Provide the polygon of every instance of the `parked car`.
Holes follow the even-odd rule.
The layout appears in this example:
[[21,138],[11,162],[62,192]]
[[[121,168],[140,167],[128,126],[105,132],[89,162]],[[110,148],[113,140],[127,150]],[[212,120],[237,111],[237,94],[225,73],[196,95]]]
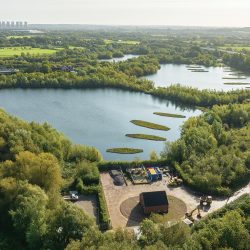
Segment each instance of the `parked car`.
[[121,186],[123,186],[125,184],[124,179],[120,171],[116,170],[112,170],[108,173],[110,173],[110,175],[113,179],[113,181],[114,185]]
[[78,192],[76,191],[71,191],[69,192],[70,196],[70,199],[73,201],[77,201],[79,199]]

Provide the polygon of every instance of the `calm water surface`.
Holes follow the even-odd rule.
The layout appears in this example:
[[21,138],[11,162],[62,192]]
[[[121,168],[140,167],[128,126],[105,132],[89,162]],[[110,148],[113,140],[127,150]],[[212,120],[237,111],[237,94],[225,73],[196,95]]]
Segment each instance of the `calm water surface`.
[[[142,133],[158,135],[165,137],[171,141],[176,140],[180,135],[180,127],[185,120],[191,116],[199,115],[201,111],[183,110],[171,104],[148,95],[119,90],[104,89],[86,90],[56,90],[50,89],[34,90],[11,89],[13,90],[0,90],[0,106],[12,115],[15,115],[29,121],[48,122],[54,127],[71,139],[74,143],[90,145],[98,148],[102,153],[105,160],[131,160],[138,156],[141,159],[148,159],[151,151],[154,150],[159,153],[164,146],[164,142],[158,142],[129,138],[124,135],[127,133]],[[172,129],[166,132],[148,129],[136,126],[128,122],[133,119],[139,119],[154,122],[168,126]],[[113,147],[129,147],[142,148],[145,152],[135,155],[122,155],[106,153],[106,149]],[[186,119],[164,118],[152,114],[157,111],[182,114],[187,117]]]
[[186,65],[169,64],[161,65],[161,69],[155,74],[146,77],[146,78],[155,82],[155,86],[166,87],[176,83],[201,89],[207,89],[224,90],[226,91],[234,89],[244,88],[249,85],[226,85],[223,83],[230,82],[241,82],[250,83],[250,76],[247,77],[247,79],[235,80],[237,79],[223,79],[224,77],[229,78],[234,78],[237,76],[231,75],[234,72],[225,72],[229,70],[222,67],[203,67],[203,69],[210,72],[192,72],[187,69]]

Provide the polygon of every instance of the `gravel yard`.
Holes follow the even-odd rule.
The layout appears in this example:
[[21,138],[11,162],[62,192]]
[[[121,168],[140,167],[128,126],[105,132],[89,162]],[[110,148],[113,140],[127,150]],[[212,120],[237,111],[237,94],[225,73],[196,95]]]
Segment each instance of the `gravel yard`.
[[[103,186],[105,196],[109,212],[111,221],[113,228],[124,227],[138,226],[140,222],[133,221],[133,223],[130,223],[128,218],[122,214],[120,208],[122,203],[129,198],[138,197],[140,193],[144,192],[155,191],[161,191],[165,190],[168,195],[173,196],[182,200],[186,205],[188,211],[196,208],[199,203],[200,196],[190,190],[184,186],[179,187],[175,188],[170,188],[167,186],[167,182],[165,178],[161,181],[155,182],[151,184],[137,185],[120,186],[116,186],[113,184],[113,180],[108,173],[101,173],[101,182]],[[228,202],[230,202],[234,200],[241,195],[245,193],[250,193],[249,184],[247,186],[238,191],[229,199],[213,199],[212,205],[208,211],[202,211],[201,214],[203,216],[220,208]]]

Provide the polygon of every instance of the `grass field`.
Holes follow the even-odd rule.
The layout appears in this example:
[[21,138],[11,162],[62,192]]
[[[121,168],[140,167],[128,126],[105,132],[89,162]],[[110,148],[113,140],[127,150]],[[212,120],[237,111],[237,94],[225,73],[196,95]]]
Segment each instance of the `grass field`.
[[174,118],[185,118],[185,116],[184,115],[174,114],[169,113],[157,112],[152,113],[159,116],[169,117]]
[[23,47],[7,47],[3,48],[0,48],[0,58],[8,57],[19,56],[23,53],[26,54],[28,53],[32,55],[44,55],[51,54],[55,53],[58,49],[43,49],[39,48]]
[[124,154],[133,154],[142,153],[143,151],[142,149],[128,148],[110,148],[112,149],[108,149],[105,151],[111,153]]
[[145,127],[150,129],[159,130],[167,131],[171,129],[166,126],[161,125],[145,121],[137,120],[131,120],[130,122],[138,126]]
[[7,36],[7,40],[8,39],[14,38],[12,39],[21,38],[30,38],[33,36],[27,35],[22,35],[24,36],[20,35],[21,36],[15,35],[17,36]]
[[153,135],[141,134],[126,134],[127,137],[139,139],[151,140],[156,141],[166,141],[166,138],[165,138],[158,136]]
[[231,45],[230,44],[223,46],[222,46],[218,48],[225,49],[229,49],[229,48],[235,51],[240,51],[245,50],[250,51],[250,45],[248,46],[235,45]]
[[140,42],[139,41],[135,41],[127,40],[128,41],[120,40],[117,41],[106,39],[104,40],[105,44],[110,44],[114,43],[121,44],[136,45],[140,44]]
[[187,208],[185,203],[181,200],[176,197],[168,195],[169,209],[168,213],[163,215],[159,214],[152,214],[150,217],[150,219],[156,223],[164,223],[170,221],[178,221],[184,216],[187,211]]

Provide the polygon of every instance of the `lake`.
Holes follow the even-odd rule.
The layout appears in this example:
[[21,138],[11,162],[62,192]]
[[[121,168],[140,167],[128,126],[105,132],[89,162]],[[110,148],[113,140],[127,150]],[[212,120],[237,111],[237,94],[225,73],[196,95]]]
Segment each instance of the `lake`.
[[[143,159],[148,159],[151,151],[154,150],[159,153],[163,148],[164,142],[151,141],[129,138],[124,135],[128,133],[143,133],[156,135],[165,137],[170,141],[178,139],[180,135],[180,127],[188,117],[198,115],[202,112],[195,110],[183,110],[166,101],[141,93],[136,93],[122,90],[104,89],[80,90],[42,89],[38,90],[8,89],[0,91],[0,106],[11,114],[19,117],[28,121],[44,122],[46,121],[61,132],[62,132],[75,143],[93,146],[99,149],[106,160],[132,160],[136,157]],[[139,119],[161,124],[172,128],[168,131],[161,131],[153,130],[136,126],[129,122],[134,119]],[[106,153],[106,149],[114,147],[131,147],[144,149],[144,153],[133,155],[122,155]],[[161,117],[153,114],[153,112],[165,112],[182,114],[187,117],[186,119],[182,119]]]
[[123,57],[118,58],[104,59],[99,60],[99,61],[104,62],[112,62],[116,63],[117,62],[126,61],[126,60],[138,57],[138,55],[126,54],[128,55],[124,55]]
[[245,77],[248,79],[235,80],[237,79],[222,79],[225,78],[235,78],[236,76],[229,74],[235,74],[232,72],[226,72],[229,68],[217,67],[201,67],[208,72],[192,72],[187,69],[187,65],[167,64],[163,64],[165,65],[161,65],[161,69],[155,74],[147,76],[146,78],[154,82],[156,87],[166,87],[176,83],[201,89],[207,89],[224,90],[226,91],[234,89],[244,88],[249,85],[226,85],[223,83],[230,82],[241,82],[250,83],[250,76]]

